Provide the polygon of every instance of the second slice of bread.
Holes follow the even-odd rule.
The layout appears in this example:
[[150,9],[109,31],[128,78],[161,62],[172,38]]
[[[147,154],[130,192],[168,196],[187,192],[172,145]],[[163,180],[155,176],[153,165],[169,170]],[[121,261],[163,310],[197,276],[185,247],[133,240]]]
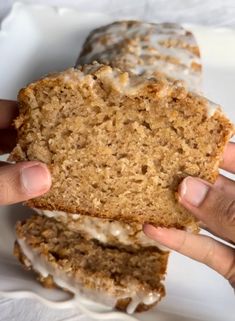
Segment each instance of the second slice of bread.
[[78,301],[82,295],[96,301],[130,313],[147,310],[160,301],[165,294],[164,287],[162,283],[165,277],[167,263],[168,253],[160,251],[155,247],[150,247],[139,249],[134,248],[130,246],[126,249],[105,244],[102,244],[95,240],[87,240],[79,233],[68,230],[64,225],[52,219],[36,215],[31,217],[24,222],[18,222],[16,228],[17,239],[14,250],[14,254],[26,268],[35,270],[39,276],[39,279],[45,287],[51,287],[56,285],[74,294]]

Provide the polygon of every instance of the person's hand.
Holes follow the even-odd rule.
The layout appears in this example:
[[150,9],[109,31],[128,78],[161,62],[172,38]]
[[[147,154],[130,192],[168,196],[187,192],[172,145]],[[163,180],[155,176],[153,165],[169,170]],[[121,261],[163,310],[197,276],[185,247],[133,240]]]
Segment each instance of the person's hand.
[[[4,205],[11,204],[27,200],[40,195],[48,191],[51,184],[51,178],[50,173],[46,165],[37,161],[30,161],[28,162],[20,162],[16,164],[9,164],[5,162],[0,162],[0,205]],[[16,134],[12,126],[13,119],[17,116],[18,112],[17,103],[13,101],[5,100],[0,100],[0,154],[9,153],[16,144]]]
[[[183,180],[179,187],[179,202],[203,223],[204,227],[212,233],[230,243],[226,245],[210,237],[201,235],[196,235],[182,230],[162,228],[156,228],[150,225],[145,225],[143,228],[146,235],[169,248],[200,262],[204,263],[225,277],[235,289],[235,249],[233,245],[235,244],[235,182],[221,175],[220,175],[214,185],[208,183],[198,178],[188,177]],[[235,174],[235,143],[229,143],[225,151],[221,168]]]

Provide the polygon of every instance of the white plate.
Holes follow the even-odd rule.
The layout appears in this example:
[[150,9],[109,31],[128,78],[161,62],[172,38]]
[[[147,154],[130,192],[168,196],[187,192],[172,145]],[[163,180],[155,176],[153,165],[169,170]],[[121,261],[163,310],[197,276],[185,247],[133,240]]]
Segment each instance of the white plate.
[[[49,72],[60,70],[73,66],[82,43],[91,28],[112,21],[112,17],[99,13],[83,13],[70,9],[54,9],[49,7],[31,6],[16,4],[11,13],[3,23],[0,35],[0,70],[2,76],[0,80],[0,98],[15,98],[18,90],[29,82]],[[170,258],[168,273],[166,281],[167,296],[160,304],[157,309],[137,316],[139,320],[152,321],[200,320],[231,321],[235,319],[235,300],[233,291],[225,280],[207,267],[176,254],[172,254]],[[79,304],[68,298],[60,291],[45,290],[36,282],[31,273],[24,272],[12,255],[12,250],[14,239],[14,231],[13,227],[16,220],[29,215],[29,210],[20,206],[1,207],[0,212],[0,290],[2,295],[6,297],[35,297],[56,309],[78,306],[78,310],[83,313],[85,308],[99,313],[95,315],[102,320],[128,320],[126,316],[116,313],[101,314],[102,307],[81,300]],[[208,28],[187,26],[195,32],[201,49],[204,69],[204,91],[208,97],[222,104],[229,117],[235,122],[234,104],[235,100],[235,31],[226,29],[213,30]],[[68,300],[64,303],[58,302],[62,300]]]

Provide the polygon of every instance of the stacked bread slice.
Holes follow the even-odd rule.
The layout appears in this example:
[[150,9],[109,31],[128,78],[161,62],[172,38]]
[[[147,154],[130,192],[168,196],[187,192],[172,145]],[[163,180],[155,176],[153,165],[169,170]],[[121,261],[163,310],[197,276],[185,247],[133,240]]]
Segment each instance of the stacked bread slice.
[[140,247],[137,246],[117,244],[113,245],[100,242],[95,239],[87,239],[84,234],[77,231],[74,231],[67,226],[51,218],[35,215],[30,218],[25,222],[19,222],[16,228],[17,238],[14,253],[26,268],[35,270],[38,273],[40,282],[46,287],[50,287],[56,285],[72,293],[79,298],[83,295],[95,301],[132,313],[135,311],[143,311],[148,309],[153,305],[158,302],[165,293],[164,287],[161,282],[164,277],[167,263],[168,253],[160,250],[155,246],[151,247],[146,246]]
[[11,155],[12,161],[37,160],[47,163],[52,175],[52,188],[47,194],[26,203],[39,213],[24,222],[19,222],[16,229],[17,235],[15,254],[26,267],[34,269],[38,273],[43,284],[49,286],[54,284],[78,295],[82,294],[128,312],[143,311],[157,303],[165,293],[162,284],[166,271],[168,253],[146,238],[142,231],[142,224],[146,223],[195,231],[199,229],[194,217],[177,202],[177,188],[182,179],[188,175],[195,176],[214,182],[218,174],[218,166],[225,146],[233,132],[233,126],[217,105],[199,95],[201,75],[200,71],[199,50],[191,33],[174,24],[151,24],[124,20],[93,31],[85,43],[76,68],[45,77],[21,90],[19,96],[20,113],[15,123],[18,133],[18,143]]

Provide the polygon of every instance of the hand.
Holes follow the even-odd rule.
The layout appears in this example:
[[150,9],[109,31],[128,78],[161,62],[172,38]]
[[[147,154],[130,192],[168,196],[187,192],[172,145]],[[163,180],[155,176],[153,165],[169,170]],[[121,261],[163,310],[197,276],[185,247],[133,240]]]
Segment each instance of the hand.
[[[214,185],[211,184],[198,178],[190,177],[185,178],[179,187],[179,202],[193,214],[197,219],[203,223],[207,230],[223,239],[231,244],[226,245],[210,237],[201,235],[196,235],[182,230],[162,228],[156,228],[150,225],[145,225],[143,229],[146,235],[169,248],[200,262],[204,263],[225,277],[235,289],[235,248],[231,245],[235,245],[235,182],[221,175],[220,175]],[[225,151],[221,168],[235,174],[235,143],[229,143]]]
[[[5,205],[20,202],[41,195],[49,190],[51,183],[51,178],[50,173],[46,165],[37,161],[30,161],[28,162],[21,162],[13,165],[4,162],[0,162],[0,205]],[[0,154],[10,152],[16,143],[16,133],[12,126],[13,119],[17,116],[18,112],[17,103],[13,101],[4,100],[0,100]]]

